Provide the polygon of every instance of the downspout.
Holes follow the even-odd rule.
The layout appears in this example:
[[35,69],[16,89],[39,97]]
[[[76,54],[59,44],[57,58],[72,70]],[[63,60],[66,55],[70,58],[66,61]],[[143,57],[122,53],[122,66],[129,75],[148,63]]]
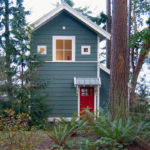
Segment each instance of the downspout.
[[[97,77],[100,81],[101,79],[100,78],[100,62],[99,57],[100,43],[99,45],[100,40],[100,36],[98,34],[97,36]],[[100,85],[98,85],[97,88],[97,118],[99,115],[100,101],[100,95],[99,97],[100,93]],[[101,83],[102,82],[100,82],[100,83]]]

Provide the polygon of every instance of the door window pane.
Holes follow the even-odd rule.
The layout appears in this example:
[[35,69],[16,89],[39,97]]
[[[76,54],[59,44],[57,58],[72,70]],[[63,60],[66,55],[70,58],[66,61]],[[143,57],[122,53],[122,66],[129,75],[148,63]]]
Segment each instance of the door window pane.
[[86,87],[88,88],[81,88],[81,96],[93,96],[93,91],[94,93],[93,88],[90,88]]
[[88,88],[81,88],[81,96],[89,96]]

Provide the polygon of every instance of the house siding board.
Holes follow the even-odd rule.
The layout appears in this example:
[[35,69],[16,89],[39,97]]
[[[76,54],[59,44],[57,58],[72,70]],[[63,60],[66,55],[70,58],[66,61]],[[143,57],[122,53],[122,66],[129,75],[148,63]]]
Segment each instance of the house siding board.
[[100,93],[100,107],[104,109],[108,109],[109,99],[109,95],[110,81],[110,75],[102,70],[100,69],[101,82]]
[[[64,36],[62,35],[69,36],[75,36],[76,38],[75,44],[76,46],[76,54],[75,52],[76,60],[79,61],[96,61],[97,59],[97,34],[90,29],[82,23],[76,19],[71,16],[71,15],[64,11],[63,12],[44,25],[42,26],[34,32],[33,33],[32,39],[34,44],[33,46],[33,50],[35,54],[37,51],[37,45],[47,45],[47,55],[42,55],[41,58],[43,60],[52,61],[52,36]],[[89,55],[81,55],[81,46],[84,45],[90,45],[91,47],[91,54]],[[63,31],[62,26],[66,26],[66,30],[64,30]]]
[[[77,113],[78,107],[78,98],[76,93],[76,89],[74,86],[74,77],[85,77],[94,78],[97,76],[97,72],[95,71],[97,67],[97,63],[68,63],[70,64],[63,62],[65,63],[59,63],[45,62],[38,70],[38,74],[40,78],[41,79],[47,82],[48,82],[47,88],[41,91],[42,93],[47,95],[47,103],[50,107],[51,105],[52,110],[50,114],[50,117],[62,116],[63,117],[72,117],[74,113]],[[75,69],[71,69],[75,67],[77,69],[73,70]],[[60,68],[61,68],[60,71],[59,68]],[[57,68],[58,68],[58,70],[56,69]]]

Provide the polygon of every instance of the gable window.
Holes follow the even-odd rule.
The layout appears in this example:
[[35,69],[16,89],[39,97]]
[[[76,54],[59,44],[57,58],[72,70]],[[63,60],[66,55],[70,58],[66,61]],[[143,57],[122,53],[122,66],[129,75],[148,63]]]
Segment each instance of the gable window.
[[91,52],[90,47],[91,46],[81,46],[81,54],[84,55],[90,55]]
[[73,36],[53,36],[53,61],[75,61],[75,37]]
[[37,48],[37,52],[42,55],[46,55],[47,53],[47,46],[45,45],[38,45]]

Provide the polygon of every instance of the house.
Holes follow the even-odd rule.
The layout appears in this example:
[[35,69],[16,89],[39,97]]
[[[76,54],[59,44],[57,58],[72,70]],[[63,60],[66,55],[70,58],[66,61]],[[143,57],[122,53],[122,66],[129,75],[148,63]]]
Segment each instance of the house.
[[44,91],[48,96],[48,105],[51,105],[53,109],[50,114],[49,121],[53,120],[55,117],[60,116],[69,119],[72,117],[75,112],[80,116],[80,111],[87,107],[95,113],[100,109],[100,107],[104,108],[108,106],[109,90],[109,77],[110,71],[99,63],[98,51],[100,48],[99,41],[105,38],[110,39],[110,34],[101,28],[84,16],[63,2],[62,4],[52,11],[42,17],[34,23],[34,27],[32,40],[33,44],[33,52],[41,54],[41,59],[45,62],[39,69],[39,74],[41,79],[46,81],[50,81],[47,87]]

